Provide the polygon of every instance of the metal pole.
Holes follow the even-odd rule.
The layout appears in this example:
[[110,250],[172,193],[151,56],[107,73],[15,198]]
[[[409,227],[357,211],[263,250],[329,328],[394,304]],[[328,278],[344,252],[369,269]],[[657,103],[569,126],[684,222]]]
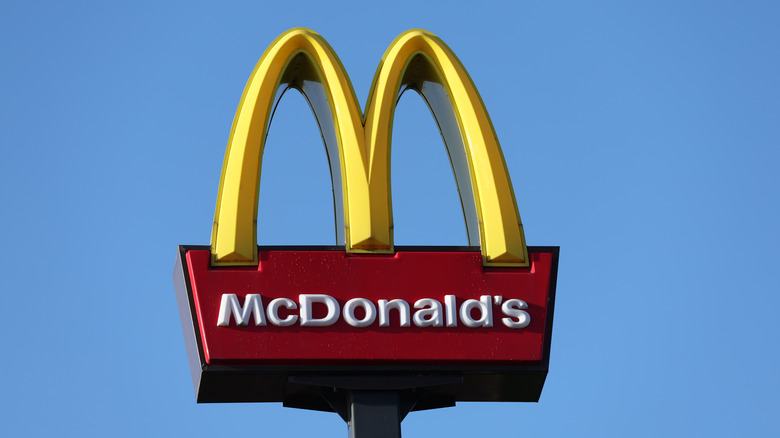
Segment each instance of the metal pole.
[[[284,400],[284,406],[291,407],[336,412],[348,424],[348,438],[401,438],[401,422],[412,409],[431,409],[455,406],[455,399],[448,395],[426,396],[426,390],[433,387],[463,383],[463,376],[455,374],[445,375],[296,375],[288,376],[288,390],[297,395]],[[314,393],[306,387],[317,387]]]
[[348,438],[401,438],[400,396],[398,391],[351,390],[349,397],[349,409]]

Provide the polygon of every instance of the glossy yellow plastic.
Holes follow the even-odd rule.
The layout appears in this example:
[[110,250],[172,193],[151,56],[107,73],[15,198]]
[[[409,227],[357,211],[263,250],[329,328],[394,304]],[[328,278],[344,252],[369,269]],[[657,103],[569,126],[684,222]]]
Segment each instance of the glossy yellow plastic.
[[393,253],[393,244],[390,187],[390,146],[394,111],[399,95],[408,89],[416,90],[423,96],[434,114],[450,153],[471,240],[478,234],[485,266],[528,266],[527,247],[511,184],[494,129],[480,97],[468,74],[450,49],[437,36],[422,30],[410,30],[400,35],[388,48],[377,70],[363,116],[349,78],[334,51],[320,35],[308,29],[296,28],[284,33],[273,42],[261,58],[249,79],[235,117],[224,161],[212,234],[212,265],[254,265],[258,264],[256,227],[260,173],[264,143],[274,106],[287,87],[302,90],[311,105],[327,143],[329,137],[335,137],[342,189],[345,246],[348,252]]

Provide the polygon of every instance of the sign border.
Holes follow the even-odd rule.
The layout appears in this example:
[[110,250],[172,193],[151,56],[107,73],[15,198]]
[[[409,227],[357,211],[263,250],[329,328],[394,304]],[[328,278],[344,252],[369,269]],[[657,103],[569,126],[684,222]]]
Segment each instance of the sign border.
[[[327,400],[323,385],[305,383],[313,379],[325,382],[342,381],[341,387],[360,387],[366,379],[375,382],[428,378],[429,383],[418,386],[406,384],[406,389],[414,391],[417,402],[412,411],[453,405],[458,401],[509,401],[538,402],[549,368],[553,317],[560,247],[556,246],[528,246],[528,252],[553,252],[549,283],[546,326],[542,356],[538,365],[264,365],[244,365],[240,366],[210,365],[206,363],[192,292],[189,272],[186,261],[186,252],[190,250],[211,250],[209,245],[179,245],[173,276],[189,364],[198,403],[245,402],[283,402],[285,406],[332,412],[336,410]],[[395,251],[479,251],[480,247],[458,246],[396,246]],[[345,246],[258,246],[259,251],[277,250],[344,251]]]

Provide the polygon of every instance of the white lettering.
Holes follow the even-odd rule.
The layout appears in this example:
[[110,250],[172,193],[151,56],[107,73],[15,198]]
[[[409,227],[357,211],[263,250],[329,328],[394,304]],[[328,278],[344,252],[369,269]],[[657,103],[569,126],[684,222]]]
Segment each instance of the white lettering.
[[[504,325],[511,328],[516,329],[527,327],[530,323],[530,315],[523,309],[527,309],[528,307],[527,303],[518,299],[511,299],[503,302],[502,309],[503,313],[509,317],[507,318],[501,318]],[[516,321],[512,319],[513,317],[518,319]]]
[[[376,308],[372,302],[364,298],[356,298],[346,301],[343,312],[344,320],[350,325],[354,327],[366,327],[370,325],[375,321],[377,314]],[[357,307],[363,307],[365,315],[362,319],[357,319],[354,312]]]
[[446,327],[457,327],[457,312],[456,297],[453,295],[445,295]]
[[278,298],[271,301],[268,306],[268,320],[274,325],[282,327],[292,326],[298,319],[298,315],[292,314],[283,319],[280,319],[278,313],[279,307],[283,306],[289,310],[293,310],[297,309],[297,305],[293,300],[286,298]]
[[[340,311],[338,301],[334,298],[328,295],[322,294],[299,294],[300,312],[300,326],[323,327],[332,325],[338,321]],[[317,319],[313,318],[312,303],[319,303],[327,305],[327,315],[323,318]]]
[[[489,294],[481,296],[479,301],[477,300],[471,299],[464,301],[460,308],[460,317],[465,326],[472,328],[480,327],[493,327],[492,305],[491,304],[492,298]],[[472,310],[478,310],[480,313],[480,317],[475,320],[472,316]]]
[[391,309],[396,309],[399,313],[399,321],[401,327],[410,327],[410,307],[408,303],[402,299],[386,300],[383,299],[378,301],[379,313],[379,327],[390,327],[390,319],[389,314]]
[[217,326],[229,326],[230,316],[233,316],[238,326],[245,326],[249,323],[250,314],[254,315],[255,326],[266,326],[265,316],[263,312],[261,296],[257,294],[246,294],[243,309],[239,302],[236,294],[222,294]]
[[434,299],[424,298],[415,302],[414,307],[416,309],[420,309],[413,315],[414,324],[419,327],[442,327],[443,325],[442,306],[440,302]]
[[[292,299],[283,297],[272,299],[265,309],[260,294],[246,294],[242,306],[236,294],[222,294],[218,315],[217,326],[228,327],[232,317],[238,326],[247,326],[253,318],[255,326],[265,326],[269,323],[279,327],[288,327],[298,324],[304,327],[327,327],[336,324],[342,316],[345,323],[353,327],[364,328],[373,325],[378,318],[378,327],[391,327],[391,310],[397,310],[397,327],[409,327],[413,324],[417,327],[458,327],[459,322],[469,328],[494,327],[493,306],[502,311],[501,323],[511,329],[520,329],[530,326],[531,319],[527,303],[519,299],[506,299],[502,296],[481,295],[479,299],[466,299],[458,305],[457,295],[444,295],[444,302],[431,298],[420,298],[412,306],[403,299],[380,299],[375,302],[365,298],[353,298],[347,301],[342,310],[338,300],[332,296],[324,294],[299,294],[297,303]],[[416,310],[412,315],[411,306]]]

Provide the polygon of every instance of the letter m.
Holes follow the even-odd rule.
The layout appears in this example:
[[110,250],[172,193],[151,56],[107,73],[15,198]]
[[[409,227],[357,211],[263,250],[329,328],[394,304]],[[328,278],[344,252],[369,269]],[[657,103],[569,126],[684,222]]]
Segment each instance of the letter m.
[[254,321],[256,326],[266,326],[266,319],[264,314],[262,301],[259,294],[247,294],[245,298],[243,308],[239,303],[238,298],[236,294],[223,294],[222,297],[219,312],[219,316],[217,326],[229,327],[230,317],[232,315],[238,326],[247,326],[251,315],[254,314]]

